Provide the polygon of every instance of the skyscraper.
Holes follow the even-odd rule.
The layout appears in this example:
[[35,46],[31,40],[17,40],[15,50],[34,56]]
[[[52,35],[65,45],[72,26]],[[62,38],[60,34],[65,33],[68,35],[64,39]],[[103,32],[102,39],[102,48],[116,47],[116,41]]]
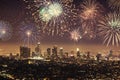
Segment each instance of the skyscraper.
[[47,56],[50,57],[51,53],[51,48],[47,48]]
[[30,48],[22,46],[20,46],[20,57],[22,58],[26,58],[30,57]]
[[60,56],[60,58],[63,58],[63,48],[61,47],[59,52]]
[[40,42],[38,42],[37,47],[35,49],[35,55],[38,56],[42,56],[40,46]]
[[52,50],[52,54],[56,56],[57,56],[57,46],[55,45]]

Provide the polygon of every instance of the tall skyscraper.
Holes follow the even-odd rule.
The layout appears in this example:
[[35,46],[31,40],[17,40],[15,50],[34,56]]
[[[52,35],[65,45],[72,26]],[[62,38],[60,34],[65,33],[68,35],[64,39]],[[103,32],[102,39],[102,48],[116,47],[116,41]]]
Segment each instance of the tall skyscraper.
[[40,43],[39,41],[35,49],[35,55],[38,56],[42,56],[42,55],[40,47]]
[[47,48],[47,56],[50,57],[51,53],[51,48]]
[[55,45],[52,50],[52,54],[56,56],[57,54],[57,46]]
[[60,58],[63,58],[63,48],[61,47],[59,52]]
[[22,58],[26,58],[30,57],[30,48],[22,46],[20,46],[20,57]]

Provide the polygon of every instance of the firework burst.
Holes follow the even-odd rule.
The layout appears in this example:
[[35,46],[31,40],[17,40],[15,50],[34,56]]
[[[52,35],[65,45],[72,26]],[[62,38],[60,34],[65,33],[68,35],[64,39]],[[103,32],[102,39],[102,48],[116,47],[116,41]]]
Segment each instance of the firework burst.
[[118,46],[120,42],[120,15],[115,13],[111,14],[113,13],[109,13],[106,17],[105,15],[105,20],[103,17],[102,21],[101,19],[99,23],[101,23],[99,25],[100,29],[99,27],[100,35],[101,36],[102,36],[104,40],[104,44],[107,44],[107,46],[111,44],[113,45],[117,45]]
[[75,20],[77,16],[76,10],[77,11],[74,7],[73,3],[72,5],[72,0],[33,0],[33,2],[28,0],[25,0],[26,3],[29,4],[27,8],[29,9],[36,23],[40,25],[41,27],[41,31],[50,35],[60,35],[60,36],[64,34],[64,32],[68,32],[69,31],[71,26],[75,25]]
[[[83,2],[80,6],[82,10],[80,13],[80,16],[83,30],[86,31],[88,31],[93,32],[97,30],[96,26],[97,22],[97,21],[101,15],[100,13],[103,12],[101,10],[102,6],[95,0],[87,0],[83,1]],[[95,33],[90,33],[93,34]]]
[[95,31],[87,30],[83,32],[82,35],[85,39],[94,39],[97,35]]
[[115,10],[116,10],[116,9],[120,11],[120,0],[108,0],[108,3],[111,8]]
[[86,20],[91,19],[89,20],[94,19],[95,19],[98,13],[99,8],[100,10],[99,5],[96,1],[97,0],[86,0],[80,5],[82,9],[82,12],[80,16],[82,19]]
[[0,39],[4,41],[9,40],[10,39],[12,35],[12,31],[11,26],[8,22],[2,21],[0,21]]
[[80,34],[79,29],[76,29],[70,32],[70,36],[71,40],[76,41],[74,42],[78,42],[82,37]]
[[22,23],[20,27],[19,33],[20,37],[20,39],[23,43],[24,45],[33,44],[39,42],[40,42],[42,34],[41,35],[36,26],[36,25],[31,23],[29,24]]

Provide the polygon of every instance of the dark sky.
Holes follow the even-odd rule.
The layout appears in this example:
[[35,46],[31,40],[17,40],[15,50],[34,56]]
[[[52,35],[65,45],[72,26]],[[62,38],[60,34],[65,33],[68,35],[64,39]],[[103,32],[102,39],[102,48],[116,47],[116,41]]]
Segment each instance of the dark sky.
[[[17,30],[17,27],[19,25],[19,23],[21,23],[25,19],[26,15],[25,13],[26,13],[26,9],[25,8],[26,5],[24,3],[22,0],[0,0],[0,20],[5,20],[5,21],[9,21],[11,24],[13,28],[13,31],[15,32]],[[50,39],[51,37],[48,36],[45,38],[44,41],[47,41],[49,38],[51,41],[57,40],[58,42],[61,42],[62,41],[62,42],[69,42],[69,41],[65,41],[69,39],[63,38],[62,39],[60,37],[52,37],[52,39]],[[99,43],[99,38],[96,39],[94,40],[87,40],[85,41],[84,39],[83,41],[80,42],[88,42],[88,43],[93,43],[94,42],[94,43]],[[107,5],[106,5],[105,0],[97,0],[100,1],[101,4],[103,4],[104,7],[106,7]],[[76,4],[77,7],[79,5],[78,3],[80,3],[82,0],[74,0],[75,5]],[[14,42],[16,39],[15,35],[13,35],[12,39],[7,42]],[[16,34],[14,33],[14,34]],[[53,40],[53,39],[55,39]],[[72,42],[70,41],[70,42]]]
[[17,21],[21,20],[23,18],[24,14],[24,5],[23,7],[24,3],[23,5],[22,0],[0,0],[0,17],[2,20],[6,20],[12,23],[13,25],[17,23]]

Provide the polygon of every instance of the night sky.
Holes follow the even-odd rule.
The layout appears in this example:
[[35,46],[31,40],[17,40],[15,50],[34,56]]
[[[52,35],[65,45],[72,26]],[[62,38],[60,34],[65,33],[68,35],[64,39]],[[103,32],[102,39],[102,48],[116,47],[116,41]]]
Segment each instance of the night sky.
[[[9,0],[11,1],[5,0],[0,0],[0,19],[6,21],[10,22],[11,26],[12,24],[13,30],[15,32],[17,30],[20,23],[25,20],[26,16],[28,16],[30,15],[26,15],[27,9],[26,11],[26,7],[27,5],[21,0]],[[46,40],[49,41],[47,40],[51,38],[51,41],[56,41],[56,40],[60,42],[63,41],[61,42],[66,42],[66,41],[67,40],[68,40],[67,42],[70,42],[69,39],[66,39],[66,36],[64,39],[58,36],[52,37],[52,38],[48,36],[45,36],[43,41],[46,42]],[[82,0],[74,0],[74,4],[78,7],[80,3]],[[7,41],[9,42],[13,42],[11,41],[15,42],[16,39],[14,38],[18,38],[14,35],[13,35],[11,40]],[[98,39],[93,40],[95,41],[91,40],[87,40],[86,42],[91,42],[89,43],[94,42],[94,43],[97,42],[98,43],[99,42]],[[101,1],[99,2],[103,4],[103,6],[106,6],[105,0],[97,0],[99,1]],[[85,41],[84,39],[83,42]],[[16,33],[12,33],[14,34]],[[53,39],[54,38],[56,39]]]
[[[16,31],[17,31],[19,26],[22,21],[23,21],[28,17],[30,17],[30,15],[26,15],[27,9],[26,11],[26,7],[27,5],[21,0],[0,0],[0,20],[2,20],[10,22],[11,26],[12,24],[13,31],[13,35],[11,39],[7,41],[1,41],[1,44],[5,45],[3,44],[5,43],[14,44],[19,43],[18,38],[18,36],[16,36]],[[49,42],[54,43],[59,43],[57,44],[62,43],[66,43],[70,44],[74,42],[70,40],[69,37],[65,37],[67,36],[60,38],[62,37],[56,36],[53,37],[45,35],[41,41],[41,42],[46,43],[51,43]],[[97,44],[102,44],[101,38],[97,37],[97,38],[91,40],[83,39],[78,42],[80,44],[89,44],[91,45],[94,44],[92,45]],[[107,3],[105,1],[107,0],[98,0],[103,6],[104,7],[105,7],[104,11],[107,12],[111,11],[110,8],[109,8]],[[83,0],[74,0],[74,4],[75,4],[77,8],[79,5],[82,1]]]

